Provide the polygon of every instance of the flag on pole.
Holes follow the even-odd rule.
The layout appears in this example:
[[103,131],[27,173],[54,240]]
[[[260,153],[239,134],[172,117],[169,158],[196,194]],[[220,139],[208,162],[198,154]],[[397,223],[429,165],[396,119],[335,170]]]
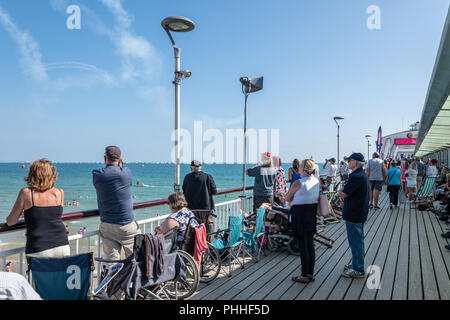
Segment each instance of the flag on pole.
[[381,153],[382,145],[382,130],[381,125],[378,130],[377,141],[376,148],[377,146],[377,152],[380,153]]

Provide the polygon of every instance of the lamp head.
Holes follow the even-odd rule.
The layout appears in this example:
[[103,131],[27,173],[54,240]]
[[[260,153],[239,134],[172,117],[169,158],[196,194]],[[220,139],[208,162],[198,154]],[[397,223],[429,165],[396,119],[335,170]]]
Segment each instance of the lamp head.
[[172,16],[164,19],[161,23],[162,27],[166,30],[169,30],[173,32],[188,32],[194,29],[195,25],[193,21],[185,17],[177,16]]
[[245,93],[250,93],[259,91],[263,89],[263,77],[254,78],[242,77],[241,76],[240,81],[245,88]]

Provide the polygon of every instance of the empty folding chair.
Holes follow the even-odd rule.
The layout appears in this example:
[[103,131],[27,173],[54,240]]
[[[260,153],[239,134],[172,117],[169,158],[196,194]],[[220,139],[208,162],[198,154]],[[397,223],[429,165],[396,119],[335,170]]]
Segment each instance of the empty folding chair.
[[27,258],[29,280],[36,291],[44,300],[88,300],[88,294],[92,280],[92,271],[94,270],[93,253],[91,252],[63,258],[51,258],[33,257]]

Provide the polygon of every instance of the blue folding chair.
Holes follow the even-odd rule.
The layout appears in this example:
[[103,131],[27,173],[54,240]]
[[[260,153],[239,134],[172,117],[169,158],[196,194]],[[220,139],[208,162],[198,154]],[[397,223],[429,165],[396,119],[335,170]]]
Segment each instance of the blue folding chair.
[[[255,263],[259,261],[259,256],[264,246],[266,238],[266,234],[264,231],[265,218],[266,208],[256,209],[256,220],[249,223],[255,225],[253,232],[248,231],[244,231],[243,233],[246,245],[246,247],[253,251],[253,252],[257,252],[256,259]],[[264,255],[266,255],[266,251],[264,249]]]
[[[244,255],[243,257],[245,243],[243,235],[243,229],[244,213],[239,216],[230,216],[228,222],[228,228],[224,229],[211,233],[215,238],[212,243],[212,245],[219,253],[221,257],[221,261],[224,261],[228,259],[229,265],[229,269],[228,276],[232,277],[231,276],[233,261],[237,260],[242,269],[244,268]],[[241,254],[242,256],[242,262],[238,259]]]
[[28,272],[29,281],[40,296],[45,300],[88,300],[90,295],[88,295],[92,279],[92,271],[95,269],[93,259],[93,252],[62,258],[51,258],[31,257],[27,258],[28,266]]

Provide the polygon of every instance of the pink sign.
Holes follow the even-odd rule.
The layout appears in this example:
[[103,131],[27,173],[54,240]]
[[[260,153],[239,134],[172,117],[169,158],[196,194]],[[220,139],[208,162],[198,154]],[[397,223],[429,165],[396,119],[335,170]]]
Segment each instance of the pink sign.
[[414,138],[410,138],[412,139],[395,139],[395,144],[398,145],[415,145],[416,143],[416,139]]

